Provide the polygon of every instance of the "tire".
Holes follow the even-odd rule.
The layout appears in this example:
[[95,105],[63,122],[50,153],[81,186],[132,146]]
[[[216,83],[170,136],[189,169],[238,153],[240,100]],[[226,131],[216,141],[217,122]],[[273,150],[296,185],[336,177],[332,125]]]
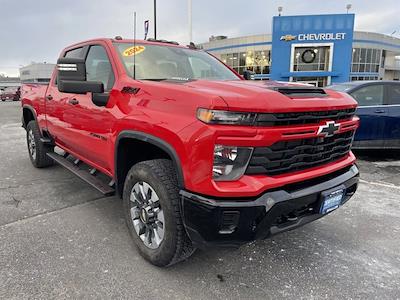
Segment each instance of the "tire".
[[45,144],[40,141],[41,135],[36,121],[30,121],[27,126],[26,130],[27,134],[27,143],[29,156],[32,163],[36,168],[44,168],[50,166],[54,164],[54,162],[51,158],[46,155],[49,152],[54,152],[54,146],[49,146]]
[[[195,249],[187,235],[183,224],[179,202],[179,191],[175,172],[171,161],[166,159],[157,159],[155,160],[143,161],[133,166],[128,173],[125,181],[123,195],[123,203],[126,221],[131,235],[141,256],[153,264],[160,267],[170,266],[188,258],[194,253]],[[139,206],[140,199],[143,204],[147,201],[146,208]],[[152,200],[144,200],[143,195],[147,195]],[[151,224],[151,219],[155,220],[155,224]]]

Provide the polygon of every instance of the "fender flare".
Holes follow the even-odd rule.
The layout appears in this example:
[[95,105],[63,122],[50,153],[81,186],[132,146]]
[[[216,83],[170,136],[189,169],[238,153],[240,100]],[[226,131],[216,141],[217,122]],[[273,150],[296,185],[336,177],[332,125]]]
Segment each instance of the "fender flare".
[[145,133],[137,131],[125,130],[120,132],[116,140],[114,154],[114,160],[115,178],[114,178],[117,191],[119,186],[118,181],[118,149],[120,140],[127,138],[128,139],[132,139],[141,141],[149,143],[161,149],[167,153],[171,158],[176,171],[179,189],[184,189],[184,179],[182,167],[181,162],[174,148],[170,144],[159,138],[155,136]]
[[[23,113],[25,109],[26,109],[30,110],[33,116],[35,121],[37,122],[37,115],[35,109],[30,105],[24,104],[22,107]],[[24,112],[23,114],[22,112],[22,127],[26,129],[27,124],[25,124]]]

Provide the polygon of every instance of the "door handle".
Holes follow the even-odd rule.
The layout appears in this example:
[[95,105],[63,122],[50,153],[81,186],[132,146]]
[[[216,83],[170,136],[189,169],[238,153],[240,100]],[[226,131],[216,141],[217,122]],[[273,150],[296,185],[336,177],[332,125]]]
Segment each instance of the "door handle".
[[76,105],[80,103],[79,102],[77,99],[73,98],[74,99],[71,99],[67,102],[72,105]]
[[46,98],[46,100],[50,101],[54,99],[53,98],[52,95],[47,95]]
[[374,111],[376,112],[374,113],[385,113],[385,110],[383,109],[378,109]]

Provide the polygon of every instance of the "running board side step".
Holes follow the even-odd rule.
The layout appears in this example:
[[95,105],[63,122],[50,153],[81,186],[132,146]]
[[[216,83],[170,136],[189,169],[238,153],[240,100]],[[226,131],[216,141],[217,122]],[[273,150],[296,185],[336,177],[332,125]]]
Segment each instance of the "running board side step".
[[107,184],[103,182],[98,178],[90,174],[90,172],[82,169],[77,165],[57,153],[52,152],[46,154],[51,158],[57,163],[65,168],[93,187],[106,196],[111,196],[115,194],[115,189]]

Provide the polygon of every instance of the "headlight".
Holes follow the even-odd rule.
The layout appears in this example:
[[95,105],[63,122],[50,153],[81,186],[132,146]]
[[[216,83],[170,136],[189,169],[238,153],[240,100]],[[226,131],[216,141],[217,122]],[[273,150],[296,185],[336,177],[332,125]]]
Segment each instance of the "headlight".
[[249,147],[237,147],[231,146],[215,145],[214,150],[213,178],[213,180],[220,181],[231,181],[239,179],[244,173],[246,169],[250,159],[253,149]]
[[218,110],[212,110],[201,108],[197,109],[197,118],[202,121],[209,124],[214,124],[237,125],[253,125],[256,117],[256,113],[234,112]]

